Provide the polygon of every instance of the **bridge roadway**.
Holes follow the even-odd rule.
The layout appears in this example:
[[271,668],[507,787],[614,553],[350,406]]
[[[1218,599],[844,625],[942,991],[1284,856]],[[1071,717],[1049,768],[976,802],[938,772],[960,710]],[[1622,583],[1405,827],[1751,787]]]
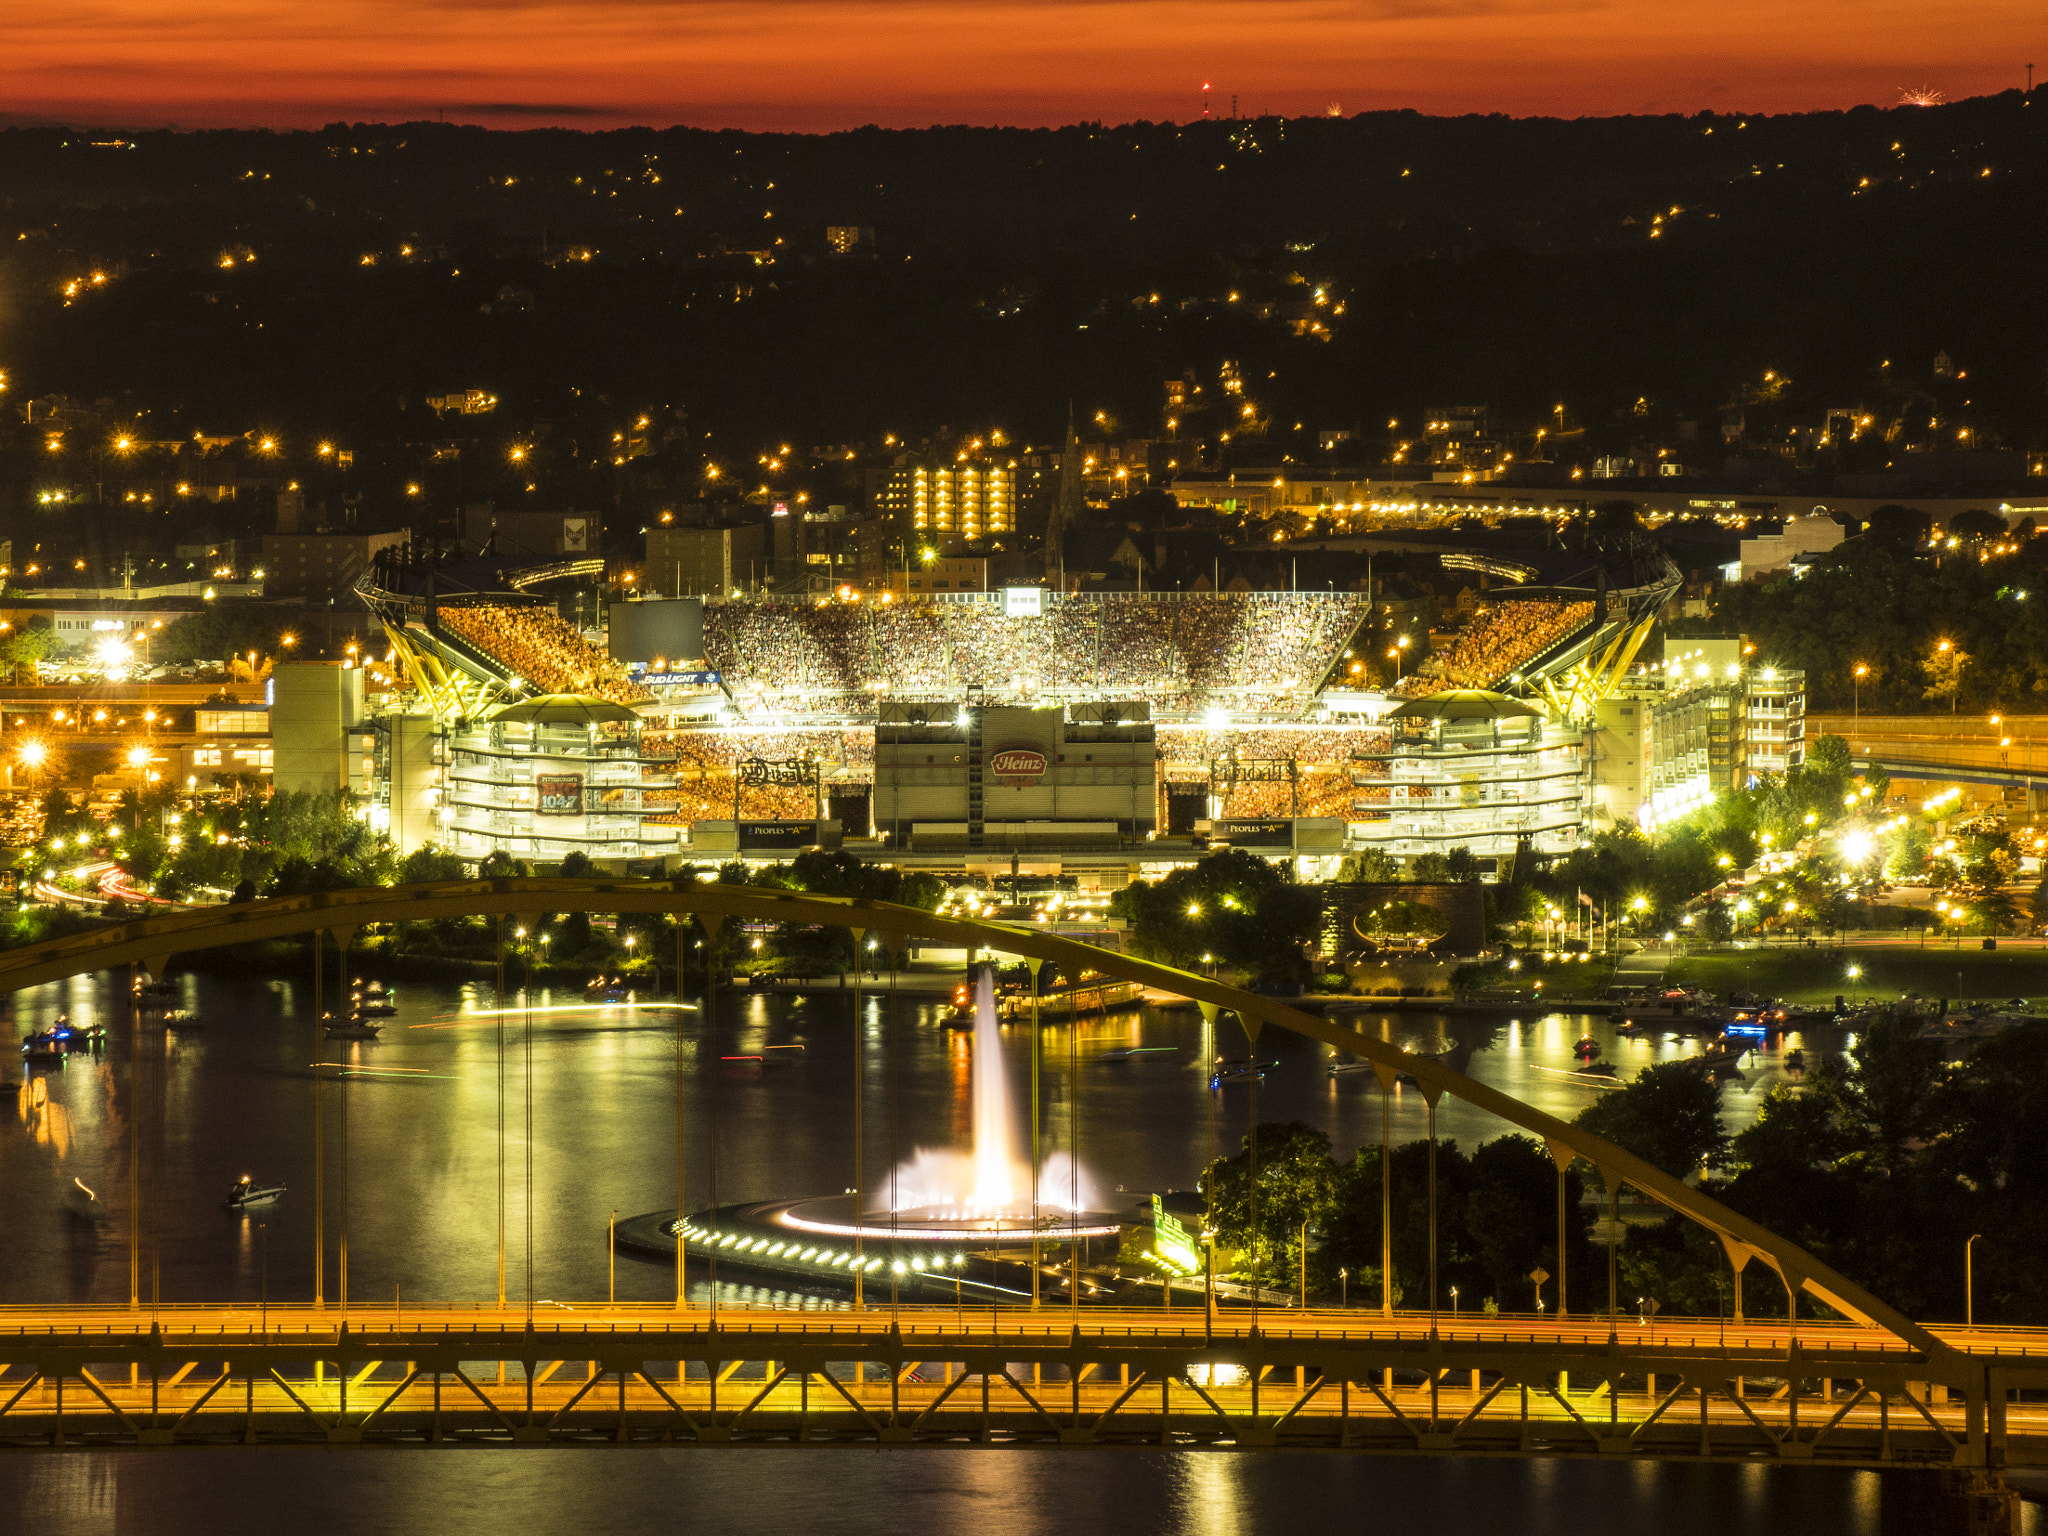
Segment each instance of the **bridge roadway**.
[[323,1309],[302,1305],[0,1310],[0,1446],[105,1446],[567,1444],[1129,1444],[1671,1459],[1737,1459],[1976,1469],[2048,1464],[2048,1330],[1940,1329],[1944,1350],[1932,1360],[1881,1330],[1853,1325],[1688,1319],[1483,1317],[1326,1310],[1181,1309],[872,1307],[866,1311],[686,1310],[642,1304],[546,1303],[534,1311],[452,1307]]

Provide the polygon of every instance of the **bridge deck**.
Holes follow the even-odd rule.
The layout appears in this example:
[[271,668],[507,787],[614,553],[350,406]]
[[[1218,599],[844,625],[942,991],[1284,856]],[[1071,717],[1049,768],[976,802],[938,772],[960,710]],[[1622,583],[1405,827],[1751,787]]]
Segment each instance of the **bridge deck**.
[[1952,1353],[1933,1361],[1873,1328],[1688,1319],[1645,1326],[1635,1318],[1443,1318],[1350,1311],[1081,1310],[907,1307],[803,1312],[551,1304],[533,1313],[465,1308],[319,1310],[308,1306],[27,1309],[0,1311],[0,1445],[108,1445],[560,1443],[1185,1444],[1476,1454],[1581,1454],[1631,1459],[1768,1458],[1871,1465],[2048,1465],[2048,1334],[2033,1330],[1945,1330]]

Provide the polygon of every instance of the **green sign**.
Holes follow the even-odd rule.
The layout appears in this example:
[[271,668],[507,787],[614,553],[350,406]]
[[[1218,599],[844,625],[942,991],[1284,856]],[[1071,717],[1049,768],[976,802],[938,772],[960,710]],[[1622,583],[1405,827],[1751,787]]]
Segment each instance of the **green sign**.
[[1152,1258],[1159,1265],[1185,1275],[1199,1273],[1201,1263],[1196,1243],[1181,1222],[1164,1208],[1160,1197],[1156,1193],[1152,1198],[1154,1238]]

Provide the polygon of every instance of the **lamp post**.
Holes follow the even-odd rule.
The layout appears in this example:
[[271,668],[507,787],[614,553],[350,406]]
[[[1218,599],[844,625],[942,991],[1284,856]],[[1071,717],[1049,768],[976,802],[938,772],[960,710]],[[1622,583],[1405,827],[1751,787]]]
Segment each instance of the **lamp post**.
[[1852,670],[1852,730],[1860,718],[1860,683],[1870,670],[1866,664],[1857,663]]
[[1459,1290],[1455,1285],[1449,1288],[1449,1296],[1453,1303],[1454,1325],[1459,1313]]
[[[1306,1244],[1309,1221],[1305,1216],[1300,1226],[1299,1268],[1300,1276],[1301,1308],[1304,1312],[1307,1308],[1307,1270],[1306,1265],[1307,1251]],[[1252,1070],[1256,1070],[1255,1062]]]
[[1982,1234],[1973,1234],[1966,1240],[1965,1249],[1966,1326],[1974,1327],[1973,1269],[1972,1254],[1973,1245]]

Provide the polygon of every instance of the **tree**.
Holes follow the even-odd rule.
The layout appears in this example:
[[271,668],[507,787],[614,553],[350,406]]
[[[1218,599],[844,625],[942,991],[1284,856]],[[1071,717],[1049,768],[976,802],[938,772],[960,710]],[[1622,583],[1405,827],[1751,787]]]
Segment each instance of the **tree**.
[[[1299,1267],[1302,1224],[1318,1225],[1327,1221],[1336,1208],[1337,1169],[1332,1159],[1330,1139],[1323,1131],[1299,1122],[1258,1124],[1246,1135],[1244,1153],[1217,1162],[1204,1174],[1203,1188],[1220,1244],[1238,1252],[1245,1269],[1267,1281],[1283,1281]],[[1254,1148],[1257,1168],[1253,1177]]]
[[1439,852],[1429,852],[1415,856],[1410,865],[1412,878],[1420,882],[1443,882],[1453,879],[1450,856]]
[[1919,665],[1928,682],[1921,695],[1928,699],[1947,699],[1954,714],[1962,682],[1962,675],[1972,658],[1949,640],[1943,639]]
[[183,616],[169,623],[152,642],[150,656],[155,662],[178,662],[200,660],[224,660],[253,650],[266,657],[278,654],[280,637],[294,629],[290,612],[275,608],[241,608],[216,605]]
[[1711,1078],[1686,1062],[1666,1062],[1647,1067],[1624,1089],[1606,1094],[1578,1115],[1574,1123],[1637,1155],[1674,1177],[1684,1178],[1702,1165],[1717,1166],[1726,1160],[1729,1140],[1721,1122],[1719,1090]]
[[9,676],[52,655],[57,648],[52,621],[45,617],[35,617],[8,631],[0,640],[0,667]]
[[1887,1168],[1897,1168],[1907,1159],[1909,1143],[1918,1138],[1926,1127],[1943,1052],[1942,1042],[1920,1038],[1921,1019],[1903,1010],[1871,1022],[1860,1033],[1850,1055],[1854,1067],[1850,1093],[1863,1127],[1863,1142]]
[[1924,542],[1932,525],[1931,516],[1924,511],[1895,504],[1887,504],[1874,509],[1866,526],[1866,538],[1872,542],[1913,548]]
[[1947,532],[1955,538],[1976,542],[2003,537],[2007,531],[2007,525],[2001,514],[1983,509],[1969,509],[1951,516]]
[[1398,881],[1400,877],[1399,864],[1389,853],[1379,848],[1368,848],[1356,854],[1346,856],[1340,866],[1338,880],[1347,883],[1389,883]]
[[401,884],[420,884],[460,880],[466,877],[468,867],[459,856],[428,841],[405,857],[399,865],[398,878]]
[[1468,846],[1460,845],[1449,850],[1445,856],[1447,879],[1462,883],[1477,883],[1483,878],[1478,858]]
[[1320,931],[1322,915],[1318,893],[1293,881],[1290,871],[1240,848],[1214,851],[1191,868],[1176,869],[1159,881],[1136,881],[1112,898],[1111,913],[1128,921],[1138,953],[1186,967],[1209,955],[1248,972],[1260,983],[1299,983],[1311,973],[1305,947]]
[[[1547,1149],[1533,1138],[1511,1134],[1480,1145],[1471,1161],[1472,1190],[1464,1209],[1472,1256],[1488,1276],[1495,1297],[1514,1310],[1525,1308],[1531,1295],[1529,1273],[1540,1265],[1554,1276],[1562,1271],[1556,1260],[1558,1171]],[[1567,1218],[1567,1256],[1577,1273],[1586,1273],[1583,1255],[1590,1218],[1581,1205],[1583,1185],[1576,1167],[1565,1176],[1564,1207]]]

